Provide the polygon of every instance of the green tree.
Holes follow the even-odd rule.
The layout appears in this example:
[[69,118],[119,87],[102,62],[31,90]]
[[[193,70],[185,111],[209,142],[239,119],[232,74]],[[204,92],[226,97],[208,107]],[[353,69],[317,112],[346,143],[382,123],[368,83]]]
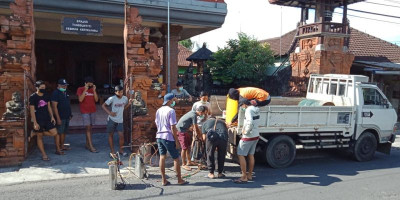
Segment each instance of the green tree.
[[249,36],[244,33],[238,33],[238,39],[230,39],[224,48],[219,48],[218,51],[213,54],[214,60],[207,62],[214,80],[220,81],[225,85],[233,85],[237,86],[246,85],[257,85],[265,79],[267,67],[273,65],[274,61],[273,53],[270,49],[269,45],[259,43],[255,38]]
[[188,39],[187,39],[179,41],[179,44],[183,45],[185,47],[190,50],[192,50],[194,46],[194,42],[192,42],[190,38]]

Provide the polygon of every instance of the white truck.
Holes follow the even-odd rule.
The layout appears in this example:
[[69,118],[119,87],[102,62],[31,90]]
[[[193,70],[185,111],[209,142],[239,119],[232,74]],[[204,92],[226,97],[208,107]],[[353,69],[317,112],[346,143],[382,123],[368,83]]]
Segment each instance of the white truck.
[[[368,82],[368,77],[359,75],[340,75],[336,74],[316,75],[310,75],[306,98],[297,106],[281,106],[277,105],[261,107],[260,112],[261,123],[259,128],[260,138],[257,148],[256,154],[260,154],[272,168],[283,168],[288,166],[292,163],[299,148],[308,149],[347,148],[352,152],[356,160],[361,161],[371,160],[377,150],[389,155],[391,146],[395,139],[395,125],[397,121],[397,114],[386,97],[376,85]],[[244,112],[239,110],[237,126],[229,128],[229,138],[230,148],[228,148],[229,153],[235,154],[244,119]]]

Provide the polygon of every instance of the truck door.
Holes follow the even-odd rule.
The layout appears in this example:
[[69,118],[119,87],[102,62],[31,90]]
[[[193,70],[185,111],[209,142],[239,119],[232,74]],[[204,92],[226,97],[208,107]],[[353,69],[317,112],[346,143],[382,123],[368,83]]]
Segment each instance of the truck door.
[[368,87],[364,87],[366,88],[362,88],[363,94],[363,103],[361,116],[363,122],[363,126],[370,127],[374,127],[379,128],[380,132],[381,140],[385,140],[386,138],[390,137],[392,132],[393,128],[394,121],[396,117],[394,116],[396,115],[394,109],[390,106],[385,105],[390,103],[384,97],[376,88]]

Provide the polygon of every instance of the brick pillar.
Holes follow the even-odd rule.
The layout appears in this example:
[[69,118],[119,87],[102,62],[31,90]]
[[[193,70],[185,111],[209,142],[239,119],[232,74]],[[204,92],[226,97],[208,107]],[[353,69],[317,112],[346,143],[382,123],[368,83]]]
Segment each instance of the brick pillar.
[[[182,26],[177,26],[171,25],[170,28],[170,85],[171,83],[170,88],[171,90],[175,87],[178,80],[178,55],[179,51],[178,47],[178,43],[180,39],[180,34],[182,30]],[[167,26],[165,23],[160,30],[163,35],[162,39],[163,49],[163,72],[162,70],[164,84],[168,85],[168,74],[167,70],[168,64],[168,37]]]
[[[12,93],[19,91],[23,98],[27,99],[33,89],[32,84],[34,80],[35,68],[35,59],[34,46],[35,30],[33,16],[33,0],[16,0],[10,3],[11,16],[0,15],[0,116],[6,111],[5,103],[11,100]],[[28,138],[30,130],[30,118],[28,113],[27,118],[11,119],[4,118],[0,120],[0,166],[6,166],[20,164],[26,158],[28,149]],[[25,124],[26,120],[28,127],[25,133]],[[24,72],[26,75],[26,84],[24,82]],[[30,113],[26,106],[25,112]]]
[[350,74],[350,69],[354,59],[354,55],[346,50],[344,47],[344,37],[316,36],[318,37],[311,37],[300,39],[298,47],[300,51],[290,54],[290,58],[292,69],[292,77],[290,82],[291,90],[287,95],[290,96],[305,96],[308,82],[308,78],[310,74]]
[[[165,95],[164,86],[158,87],[153,83],[158,81],[158,76],[161,71],[161,65],[160,58],[158,55],[158,49],[155,43],[149,42],[150,29],[141,25],[142,19],[139,15],[138,9],[128,5],[125,9],[127,17],[125,23],[124,33],[125,55],[125,61],[126,65],[125,72],[125,82],[128,87],[136,91],[140,91],[142,95],[142,99],[145,103],[148,111],[147,115],[135,116],[132,117],[133,121],[130,121],[131,117],[130,109],[125,110],[124,115],[125,133],[129,134],[124,138],[126,139],[130,138],[130,142],[135,145],[142,145],[143,143],[154,142],[156,133],[154,120],[156,111],[162,104],[163,100],[157,97]],[[136,152],[136,148],[131,150]],[[132,77],[132,85],[130,82]]]

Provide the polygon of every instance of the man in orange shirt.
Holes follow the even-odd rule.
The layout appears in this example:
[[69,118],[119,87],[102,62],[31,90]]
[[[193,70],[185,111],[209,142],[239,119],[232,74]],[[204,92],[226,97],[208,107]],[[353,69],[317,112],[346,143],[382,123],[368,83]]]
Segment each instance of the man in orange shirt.
[[253,87],[242,87],[244,88],[240,88],[236,89],[232,88],[229,91],[229,96],[231,99],[240,101],[242,99],[246,99],[250,101],[253,106],[262,107],[260,106],[265,106],[269,104],[271,100],[269,93],[262,89]]

